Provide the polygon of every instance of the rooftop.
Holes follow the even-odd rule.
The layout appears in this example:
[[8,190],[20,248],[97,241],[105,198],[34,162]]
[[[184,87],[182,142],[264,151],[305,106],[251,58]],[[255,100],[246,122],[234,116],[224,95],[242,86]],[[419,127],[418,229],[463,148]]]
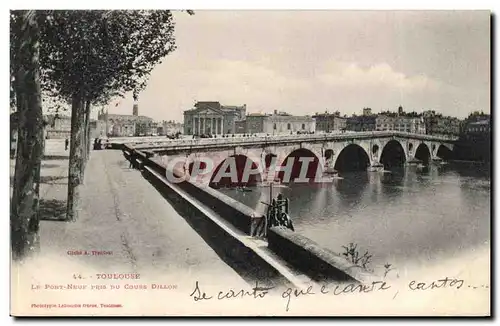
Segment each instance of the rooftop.
[[219,103],[221,102],[215,101],[199,101],[194,104],[194,107],[186,110],[184,112],[196,111],[198,109],[203,108],[207,108],[218,111],[228,112],[232,112],[238,109],[241,109],[246,108],[246,104],[244,104],[240,106],[228,105],[223,105]]
[[485,119],[487,120],[482,120],[475,122],[470,122],[469,125],[489,125],[490,122],[489,119]]
[[108,114],[108,117],[132,117],[146,119],[152,119],[152,118],[145,116],[141,115],[137,116],[129,114]]
[[341,117],[340,113],[332,113],[327,112],[323,113],[316,113],[312,116],[315,117],[329,117],[346,118],[342,116]]
[[257,117],[268,116],[268,114],[260,113],[250,113],[246,115],[249,116],[253,116]]

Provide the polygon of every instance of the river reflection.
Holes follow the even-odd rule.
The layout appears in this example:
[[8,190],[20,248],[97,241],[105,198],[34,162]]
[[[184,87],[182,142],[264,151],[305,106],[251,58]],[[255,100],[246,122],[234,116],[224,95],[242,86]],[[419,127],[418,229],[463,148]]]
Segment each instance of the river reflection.
[[[326,248],[336,252],[342,252],[342,246],[351,242],[358,243],[358,247],[373,254],[373,267],[377,268],[388,262],[402,269],[407,263],[430,264],[441,258],[457,255],[463,249],[469,249],[475,246],[489,244],[490,220],[490,178],[488,173],[472,172],[453,166],[443,165],[420,169],[413,167],[394,169],[389,173],[371,172],[357,172],[346,174],[331,183],[316,186],[305,184],[293,184],[286,187],[272,189],[275,197],[279,191],[290,199],[290,209],[296,231],[312,239]],[[243,193],[227,189],[221,191],[255,209],[260,201],[269,201],[269,188],[258,187],[252,192]]]

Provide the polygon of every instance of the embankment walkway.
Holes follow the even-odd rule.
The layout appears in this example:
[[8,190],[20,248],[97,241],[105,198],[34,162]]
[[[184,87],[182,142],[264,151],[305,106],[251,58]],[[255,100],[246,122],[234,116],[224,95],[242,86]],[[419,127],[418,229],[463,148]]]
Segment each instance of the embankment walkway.
[[[143,278],[156,279],[160,276],[171,275],[170,283],[174,284],[183,283],[180,279],[204,281],[209,284],[215,279],[222,279],[234,286],[248,286],[241,277],[223,261],[186,221],[153,186],[144,179],[139,171],[130,168],[121,151],[92,151],[85,174],[85,181],[82,187],[79,219],[73,223],[53,220],[42,220],[40,224],[41,256],[68,258],[74,262],[99,272],[125,273],[130,272],[140,273]],[[42,185],[41,199],[50,201],[50,208],[44,211],[45,219],[53,219],[64,215],[67,190],[67,161],[62,152],[57,154],[45,153],[54,159],[43,161],[42,176],[56,181]],[[74,255],[73,252],[82,250],[108,252],[102,255]]]

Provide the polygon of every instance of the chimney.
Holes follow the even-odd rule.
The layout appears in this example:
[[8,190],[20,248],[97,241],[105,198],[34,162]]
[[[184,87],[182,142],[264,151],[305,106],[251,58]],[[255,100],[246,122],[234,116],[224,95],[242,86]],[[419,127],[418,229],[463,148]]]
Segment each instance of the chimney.
[[134,116],[138,116],[138,104],[136,101],[133,105],[133,114]]

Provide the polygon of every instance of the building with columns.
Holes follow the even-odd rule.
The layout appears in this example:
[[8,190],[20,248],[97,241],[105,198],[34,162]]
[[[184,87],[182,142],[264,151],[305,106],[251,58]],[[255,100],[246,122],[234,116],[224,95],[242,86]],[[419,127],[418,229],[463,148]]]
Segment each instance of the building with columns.
[[191,135],[214,134],[231,134],[236,133],[236,121],[240,121],[245,119],[246,111],[246,103],[242,106],[230,106],[222,105],[218,102],[210,102],[205,101],[201,102],[197,102],[194,106],[194,108],[184,111],[184,135]]

